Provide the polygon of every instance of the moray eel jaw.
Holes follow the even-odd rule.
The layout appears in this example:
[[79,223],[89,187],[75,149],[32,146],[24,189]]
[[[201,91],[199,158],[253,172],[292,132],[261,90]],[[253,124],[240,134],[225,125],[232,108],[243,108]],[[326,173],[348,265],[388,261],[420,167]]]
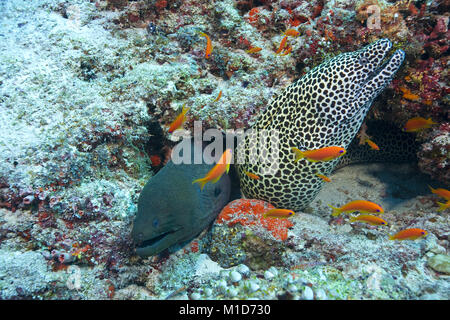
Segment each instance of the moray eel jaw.
[[153,234],[147,235],[147,240],[143,240],[146,238],[143,233],[132,234],[133,239],[136,244],[136,253],[140,256],[148,256],[152,255],[161,251],[161,248],[165,248],[167,244],[176,244],[181,237],[183,232],[182,228],[174,230],[169,230],[165,232],[162,232],[157,235]]

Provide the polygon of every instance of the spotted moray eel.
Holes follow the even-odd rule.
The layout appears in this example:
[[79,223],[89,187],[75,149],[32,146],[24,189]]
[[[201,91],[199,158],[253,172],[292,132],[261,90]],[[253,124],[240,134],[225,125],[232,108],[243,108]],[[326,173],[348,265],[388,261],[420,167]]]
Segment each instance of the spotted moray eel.
[[[383,61],[393,45],[388,39],[381,39],[357,51],[341,54],[321,64],[293,83],[273,98],[250,132],[240,142],[236,151],[236,166],[240,182],[241,192],[248,198],[267,200],[277,207],[301,211],[313,200],[321,189],[324,183],[316,174],[330,175],[338,163],[340,159],[324,162],[311,162],[305,159],[295,162],[295,156],[290,148],[295,147],[301,150],[308,150],[331,146],[339,146],[347,149],[360,128],[373,101],[391,81],[404,59],[404,52],[398,49],[384,64]],[[258,143],[262,129],[271,131],[266,140],[272,142],[264,144]],[[273,159],[267,163],[260,161],[260,156],[273,156],[278,154],[278,159]],[[246,171],[259,175],[261,179],[252,179],[244,173]]]

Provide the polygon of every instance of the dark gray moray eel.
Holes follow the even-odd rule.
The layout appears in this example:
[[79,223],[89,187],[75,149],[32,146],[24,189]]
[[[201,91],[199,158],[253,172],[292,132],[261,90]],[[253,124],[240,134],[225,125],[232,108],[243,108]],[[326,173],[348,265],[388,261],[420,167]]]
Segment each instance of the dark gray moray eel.
[[230,199],[231,184],[229,175],[224,174],[216,184],[207,183],[201,191],[198,184],[193,184],[193,180],[204,177],[215,164],[212,158],[206,155],[202,159],[208,161],[213,164],[193,164],[194,152],[202,152],[202,146],[196,150],[192,141],[188,141],[191,145],[191,164],[174,164],[171,159],[155,176],[151,177],[144,187],[138,199],[138,211],[134,221],[131,236],[136,245],[136,253],[143,257],[155,255],[168,248],[193,238],[206,228],[217,216]]
[[[323,162],[311,162],[305,159],[295,162],[295,155],[290,148],[295,147],[301,150],[308,150],[331,146],[347,148],[357,133],[375,97],[389,84],[404,60],[404,52],[398,49],[384,64],[383,61],[393,45],[388,39],[381,39],[357,51],[341,54],[324,62],[293,83],[273,98],[254,126],[252,132],[242,139],[237,148],[236,155],[238,159],[236,163],[242,193],[248,198],[254,198],[268,201],[278,208],[282,208],[301,211],[315,198],[325,182],[315,175],[318,173],[326,175],[330,174],[338,163],[339,159]],[[270,139],[273,144],[257,144],[258,135],[262,129],[271,130]],[[255,161],[255,155],[278,156],[278,159],[272,158],[268,164],[261,161]],[[258,180],[249,178],[243,171],[248,171],[261,176]],[[278,144],[279,153],[273,149]]]

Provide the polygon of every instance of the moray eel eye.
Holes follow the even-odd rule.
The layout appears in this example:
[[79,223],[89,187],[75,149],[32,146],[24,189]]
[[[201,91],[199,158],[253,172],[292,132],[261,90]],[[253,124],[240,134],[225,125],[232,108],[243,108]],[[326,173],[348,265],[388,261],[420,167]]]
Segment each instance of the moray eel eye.
[[365,55],[361,55],[360,60],[359,58],[359,63],[364,66],[365,65],[368,63],[368,59]]
[[153,227],[157,228],[159,225],[159,220],[156,218],[155,218],[152,223]]

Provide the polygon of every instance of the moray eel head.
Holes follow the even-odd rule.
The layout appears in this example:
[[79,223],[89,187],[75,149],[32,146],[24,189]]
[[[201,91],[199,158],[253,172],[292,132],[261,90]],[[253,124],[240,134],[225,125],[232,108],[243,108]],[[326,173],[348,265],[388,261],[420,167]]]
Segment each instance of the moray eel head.
[[197,184],[192,184],[193,180],[204,176],[213,166],[205,164],[181,164],[175,165],[171,160],[167,165],[148,181],[141,193],[138,202],[138,211],[134,221],[131,235],[136,245],[136,253],[143,257],[155,255],[168,248],[193,238],[209,225],[229,200],[230,194],[230,178],[225,174],[216,184],[207,183],[202,191]]
[[355,102],[360,106],[372,101],[390,82],[403,61],[405,55],[403,50],[398,50],[384,63],[382,63],[392,47],[392,42],[388,39],[381,39],[355,52],[349,54],[354,62],[352,63],[355,75],[354,77],[357,93]]
[[403,50],[397,50],[389,59],[385,60],[392,46],[390,39],[380,39],[359,50],[341,54],[325,62],[317,67],[306,77],[317,83],[312,92],[311,103],[317,106],[318,113],[326,120],[327,124],[336,124],[344,122],[359,123],[366,114],[372,102],[378,95],[391,81],[404,59],[404,54]]

